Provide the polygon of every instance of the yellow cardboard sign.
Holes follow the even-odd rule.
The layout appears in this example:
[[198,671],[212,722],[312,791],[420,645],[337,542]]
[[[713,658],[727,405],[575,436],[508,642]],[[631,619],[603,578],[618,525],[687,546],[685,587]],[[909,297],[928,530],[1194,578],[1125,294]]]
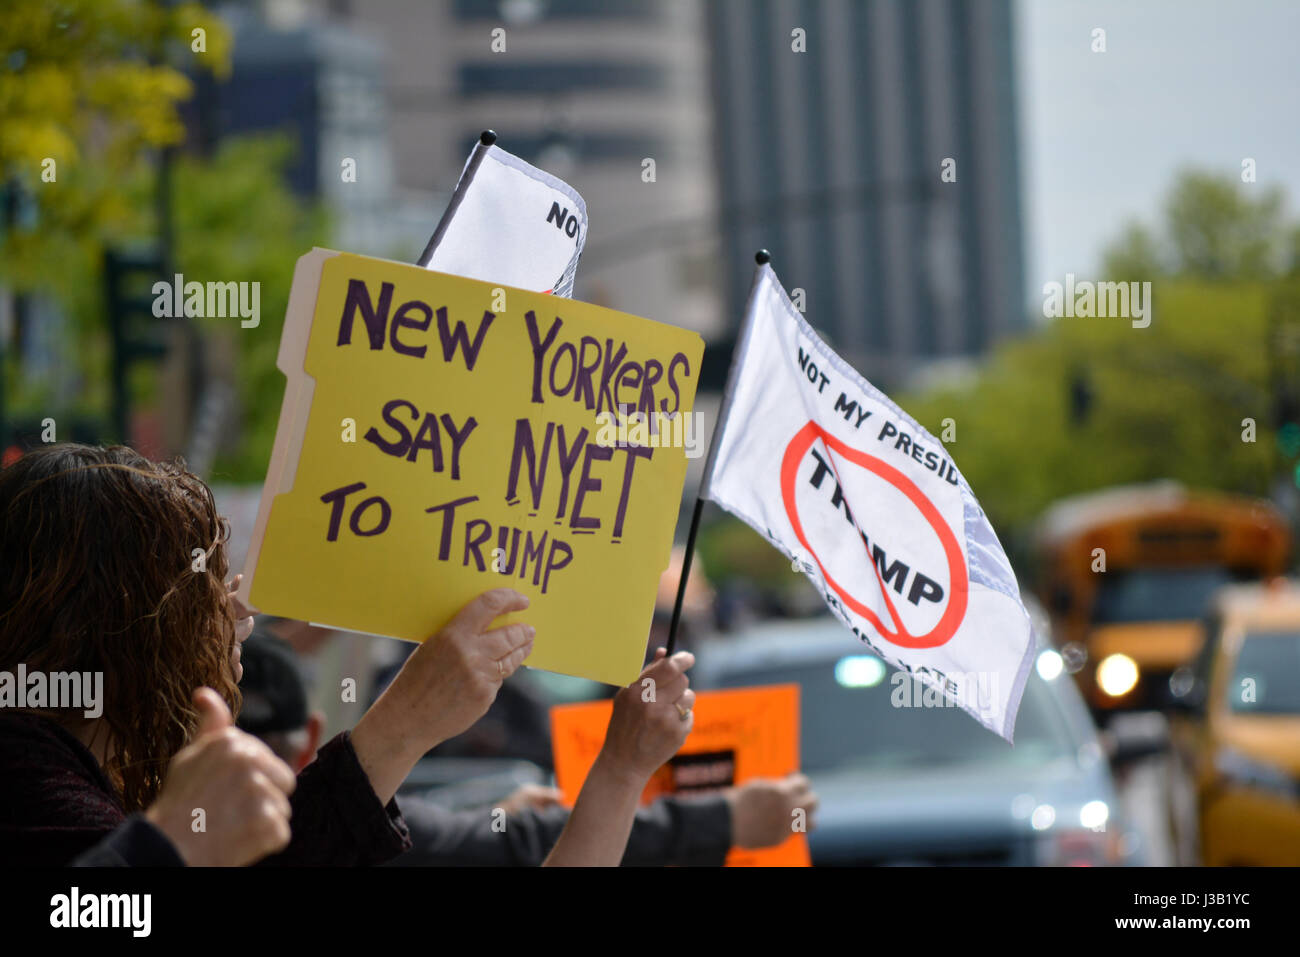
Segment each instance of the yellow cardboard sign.
[[241,599],[265,612],[351,630],[420,641],[435,633],[468,599],[489,588],[508,585],[530,596],[530,608],[518,616],[538,629],[529,666],[625,685],[640,671],[660,575],[668,563],[686,465],[683,444],[704,348],[693,332],[592,305],[370,258],[317,249],[298,261],[277,364],[288,380],[274,449],[241,588]]

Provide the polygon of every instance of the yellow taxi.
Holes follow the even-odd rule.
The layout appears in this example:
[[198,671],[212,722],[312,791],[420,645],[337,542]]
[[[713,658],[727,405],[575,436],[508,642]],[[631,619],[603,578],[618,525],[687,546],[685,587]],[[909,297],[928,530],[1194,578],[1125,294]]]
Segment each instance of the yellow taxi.
[[1300,865],[1300,583],[1278,579],[1267,584],[1231,586],[1218,591],[1205,627],[1206,640],[1194,665],[1176,672],[1171,680],[1178,705],[1173,727],[1175,743],[1191,782],[1201,863],[1213,866],[1264,865]]

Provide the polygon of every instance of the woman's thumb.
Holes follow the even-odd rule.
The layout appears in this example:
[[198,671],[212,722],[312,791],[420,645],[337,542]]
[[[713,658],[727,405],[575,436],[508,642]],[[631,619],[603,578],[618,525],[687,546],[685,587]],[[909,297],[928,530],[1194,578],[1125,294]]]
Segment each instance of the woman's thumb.
[[233,725],[233,717],[225,701],[211,688],[202,687],[194,691],[193,700],[199,714],[199,721],[196,737],[209,733],[222,730]]

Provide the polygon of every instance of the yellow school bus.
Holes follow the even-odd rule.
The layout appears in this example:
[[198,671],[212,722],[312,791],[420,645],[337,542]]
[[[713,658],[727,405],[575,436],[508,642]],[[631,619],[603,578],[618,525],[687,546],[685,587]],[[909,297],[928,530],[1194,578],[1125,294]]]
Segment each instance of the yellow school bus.
[[1290,548],[1290,533],[1282,513],[1269,502],[1244,496],[1189,491],[1174,481],[1119,487],[1060,501],[1045,513],[1038,526],[1037,547],[1040,563],[1040,596],[1048,609],[1068,667],[1074,672],[1091,706],[1098,712],[1163,706],[1169,703],[1169,677],[1174,670],[1194,660],[1204,641],[1203,622],[1215,592],[1226,584],[1270,578],[1284,572]]

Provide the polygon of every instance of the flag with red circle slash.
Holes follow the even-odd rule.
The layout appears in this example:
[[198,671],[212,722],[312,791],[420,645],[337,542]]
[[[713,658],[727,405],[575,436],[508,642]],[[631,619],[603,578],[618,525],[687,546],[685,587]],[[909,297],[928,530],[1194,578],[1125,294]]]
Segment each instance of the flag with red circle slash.
[[1013,570],[983,510],[943,444],[845,362],[813,330],[787,296],[769,264],[758,267],[702,485],[702,494],[759,531],[817,586],[832,612],[881,659],[914,676],[947,703],[962,707],[986,727],[1011,742],[1020,701],[1033,659],[1034,637]]

